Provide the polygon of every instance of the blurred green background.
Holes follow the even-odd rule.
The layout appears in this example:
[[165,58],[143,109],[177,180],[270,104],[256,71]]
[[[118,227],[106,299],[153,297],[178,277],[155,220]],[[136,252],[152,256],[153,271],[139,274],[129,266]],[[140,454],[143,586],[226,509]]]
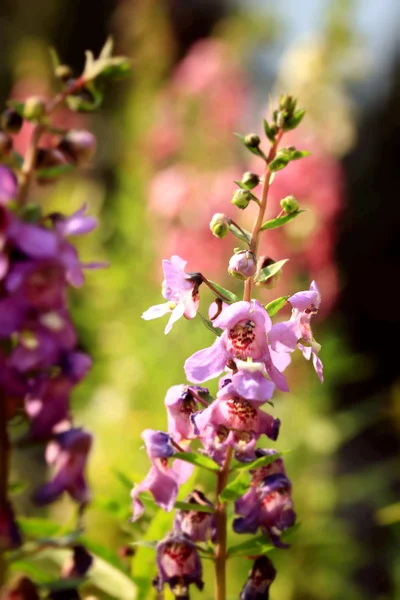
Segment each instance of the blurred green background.
[[[237,290],[241,289],[224,274],[233,244],[213,240],[207,224],[214,211],[228,211],[235,180],[253,166],[231,133],[258,130],[269,103],[280,91],[294,93],[309,112],[296,137],[298,145],[313,150],[313,161],[288,172],[271,203],[292,192],[309,211],[303,223],[266,241],[266,251],[277,259],[294,258],[276,290],[259,290],[259,297],[266,302],[283,293],[292,294],[315,278],[322,288],[323,308],[313,331],[321,346],[327,382],[321,387],[311,367],[297,356],[289,371],[291,393],[276,396],[275,414],[284,422],[276,448],[292,451],[284,459],[294,486],[294,501],[301,526],[290,550],[270,554],[279,573],[270,598],[284,600],[386,600],[400,598],[399,523],[400,519],[399,472],[400,383],[398,377],[399,324],[397,303],[399,207],[400,71],[398,37],[400,5],[394,0],[316,0],[276,2],[239,0],[69,0],[2,0],[0,11],[0,101],[51,91],[52,81],[48,47],[53,44],[64,61],[79,71],[87,48],[97,53],[110,33],[114,36],[117,52],[132,58],[132,76],[109,87],[104,106],[96,115],[81,116],[71,123],[95,130],[99,148],[92,168],[56,184],[38,188],[34,193],[44,204],[69,213],[86,201],[101,221],[97,231],[79,244],[84,260],[109,259],[109,269],[88,274],[85,289],[72,294],[73,312],[78,323],[83,347],[94,356],[94,369],[73,397],[75,420],[96,434],[89,472],[95,498],[86,518],[89,546],[122,573],[129,573],[130,561],[121,550],[135,538],[153,539],[170,529],[173,516],[150,512],[135,525],[129,524],[130,508],[129,488],[124,481],[139,482],[149,467],[139,434],[146,427],[166,429],[163,399],[168,386],[184,382],[183,360],[212,341],[200,319],[177,323],[169,336],[163,336],[164,323],[142,321],[142,310],[160,302],[160,260],[176,252],[189,261],[188,265]],[[138,598],[155,597],[149,586],[155,570],[153,550],[140,548],[131,562]],[[38,482],[43,475],[43,452],[39,450],[17,452],[12,476]],[[229,599],[237,598],[251,564],[242,559],[229,562]],[[129,598],[132,591],[126,579],[111,580],[102,590],[87,589],[99,597]],[[67,499],[42,515],[65,526],[74,511]],[[40,513],[29,502],[29,490],[15,499],[19,513],[31,517]],[[211,567],[206,564],[206,587],[203,593],[193,592],[193,598],[212,599]],[[36,568],[54,569],[55,551],[37,563]],[[210,297],[202,294],[203,313]]]

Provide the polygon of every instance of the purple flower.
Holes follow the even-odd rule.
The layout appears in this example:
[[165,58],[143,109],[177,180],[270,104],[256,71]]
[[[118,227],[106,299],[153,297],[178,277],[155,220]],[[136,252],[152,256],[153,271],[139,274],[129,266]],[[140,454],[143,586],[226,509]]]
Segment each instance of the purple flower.
[[291,496],[291,482],[284,474],[276,473],[265,478],[255,489],[256,494],[249,495],[247,504],[240,500],[235,503],[235,512],[243,516],[233,521],[233,528],[236,533],[256,533],[260,526],[264,533],[268,534],[272,542],[276,547],[285,548],[290,547],[281,541],[281,532],[295,524],[296,515],[293,509],[293,502]]
[[227,308],[214,320],[213,325],[224,330],[222,335],[218,337],[212,346],[197,352],[185,361],[185,370],[188,380],[199,383],[218,376],[226,368],[228,361],[236,359],[244,360],[248,358],[264,364],[267,374],[279,389],[283,391],[288,391],[286,379],[273,363],[267,341],[267,335],[271,327],[271,319],[262,305],[256,299],[250,302],[242,301],[234,303]]
[[69,402],[70,394],[74,384],[67,378],[63,376],[52,378],[43,376],[38,378],[31,387],[25,398],[25,410],[27,415],[31,422],[28,434],[28,440],[39,440],[48,439],[56,430],[61,424],[70,423]]
[[16,176],[11,170],[3,165],[0,165],[0,204],[2,205],[6,204],[11,200],[16,197],[18,189]]
[[189,586],[194,583],[201,590],[204,585],[202,579],[202,565],[195,544],[191,541],[182,533],[169,533],[163,540],[158,543],[156,551],[156,559],[158,570],[158,575],[153,582],[157,590],[161,592],[165,584],[168,584],[174,597],[181,600],[189,600]]
[[58,213],[49,215],[53,222],[55,231],[61,236],[64,237],[85,234],[94,230],[97,226],[97,219],[91,216],[86,216],[87,204],[85,203],[81,208],[71,215],[69,217]]
[[93,441],[92,435],[80,428],[72,428],[57,435],[54,440],[49,443],[46,450],[46,461],[54,468],[54,476],[52,480],[38,489],[34,495],[34,501],[39,505],[49,504],[57,499],[65,492],[66,492],[81,505],[86,505],[90,499],[90,494],[85,477],[85,469],[87,460]]
[[255,561],[240,595],[240,600],[269,600],[269,589],[276,576],[276,571],[271,561],[267,556],[259,556]]
[[16,523],[12,507],[7,501],[0,503],[0,552],[11,550],[20,547],[22,543],[22,537],[19,529]]
[[[175,515],[174,526],[175,530],[179,531],[186,535],[193,542],[207,541],[215,538],[215,515],[211,513],[203,512],[195,510],[177,510]],[[191,504],[199,506],[206,506],[213,508],[212,504],[200,490],[194,490],[185,500],[185,502]]]
[[184,270],[187,262],[175,254],[171,259],[162,261],[165,280],[163,281],[162,295],[168,302],[151,307],[142,314],[142,318],[146,320],[150,320],[172,313],[165,329],[165,334],[169,333],[174,323],[183,316],[188,319],[192,319],[196,316],[200,301],[198,292],[199,282],[194,280],[190,280]]
[[296,338],[298,347],[302,352],[304,357],[308,360],[312,357],[315,370],[321,382],[323,382],[323,367],[322,362],[318,356],[321,346],[316,341],[313,336],[311,328],[311,320],[313,315],[317,314],[321,301],[321,296],[317,285],[314,280],[310,286],[310,290],[299,292],[295,294],[288,299],[293,308],[290,320],[285,322],[274,325],[270,331],[269,340],[272,349],[277,352],[290,352],[294,349],[291,342],[291,336],[294,334]]
[[208,394],[208,389],[198,386],[176,385],[169,389],[165,398],[165,403],[168,416],[168,431],[174,438],[178,442],[183,439],[194,439],[196,436],[193,429],[193,425],[191,421],[190,416],[198,410],[196,399],[193,393],[203,393]]
[[[261,380],[258,386],[247,386],[245,379],[246,375],[238,373],[236,378],[246,395],[251,395],[252,399],[247,399],[239,394],[233,379],[223,378],[223,384],[218,391],[216,400],[205,409],[193,415],[192,419],[195,426],[195,433],[200,437],[207,453],[219,463],[223,459],[226,448],[230,446],[234,448],[238,459],[246,460],[248,455],[253,456],[255,444],[263,433],[275,441],[279,432],[280,420],[274,418],[260,409],[259,406],[268,401],[271,396],[274,386],[260,374],[261,378],[266,382],[266,387]],[[245,393],[247,388],[250,394]]]
[[172,510],[177,496],[180,484],[187,480],[193,470],[192,465],[178,460],[174,461],[172,468],[169,467],[168,460],[174,453],[174,449],[172,445],[170,436],[164,432],[147,429],[142,434],[148,455],[152,463],[149,473],[141,483],[133,488],[131,495],[133,502],[133,520],[139,519],[145,509],[139,498],[139,494],[147,491],[151,493],[156,503],[167,512]]

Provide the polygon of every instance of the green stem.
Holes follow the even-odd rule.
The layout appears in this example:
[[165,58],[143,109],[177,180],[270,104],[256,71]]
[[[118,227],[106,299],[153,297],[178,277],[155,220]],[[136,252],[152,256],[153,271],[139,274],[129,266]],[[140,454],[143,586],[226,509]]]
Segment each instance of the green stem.
[[[270,185],[272,173],[268,167],[269,163],[275,158],[277,150],[283,134],[283,130],[281,128],[277,134],[275,143],[271,147],[267,159],[266,169],[258,216],[254,224],[251,236],[251,241],[249,249],[256,257],[259,243],[259,236],[264,219],[266,208],[267,207],[268,193]],[[243,300],[251,301],[252,291],[252,278],[248,278],[245,283]]]
[[216,536],[215,559],[215,600],[226,600],[226,580],[227,536],[227,522],[226,505],[219,500],[219,496],[225,488],[228,478],[233,449],[229,446],[224,463],[218,474],[217,481],[217,493],[215,517],[216,523]]

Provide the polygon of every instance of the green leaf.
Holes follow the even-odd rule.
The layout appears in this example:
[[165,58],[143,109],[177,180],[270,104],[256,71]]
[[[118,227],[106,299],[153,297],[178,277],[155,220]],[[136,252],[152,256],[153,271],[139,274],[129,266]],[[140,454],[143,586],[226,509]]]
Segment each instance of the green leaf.
[[210,458],[209,457],[198,454],[186,452],[177,452],[172,456],[176,459],[180,459],[205,469],[209,470],[213,472],[219,472],[219,465]]
[[36,176],[41,179],[53,179],[70,172],[76,168],[71,164],[64,164],[61,165],[40,169],[36,171]]
[[206,327],[208,329],[217,336],[221,336],[222,332],[222,329],[218,328],[215,328],[210,320],[205,318],[199,311],[198,314],[200,317],[203,323]]
[[245,242],[249,245],[250,245],[252,236],[250,232],[241,227],[241,230],[237,228],[234,224],[230,223],[229,228],[232,233],[239,239]]
[[261,226],[260,230],[268,230],[275,229],[282,226],[291,221],[301,213],[306,211],[304,210],[297,210],[297,211],[271,220],[266,222]]
[[251,484],[248,472],[247,471],[243,471],[231,482],[228,484],[219,496],[220,501],[225,503],[230,502],[234,502],[240,497],[244,495],[248,490]]
[[51,592],[66,590],[72,590],[77,588],[81,585],[89,579],[85,578],[76,578],[60,579],[55,581],[47,582],[39,584],[39,588],[49,590],[47,591]]
[[130,491],[131,490],[133,485],[131,480],[126,474],[121,471],[117,469],[112,469],[112,471],[115,476],[118,480],[124,487]]
[[281,270],[283,266],[289,259],[283,259],[283,260],[275,262],[267,267],[263,268],[260,272],[256,280],[256,281],[263,282],[268,280],[269,279]]
[[91,82],[89,82],[84,88],[75,94],[69,95],[66,100],[68,107],[75,112],[91,112],[97,109],[102,103],[104,95],[102,91]]
[[[257,156],[266,160],[266,157],[264,153],[258,148],[254,147],[250,147],[246,144],[245,139],[246,136],[244,136],[238,133],[234,133],[234,135],[240,139],[245,147],[251,152]],[[246,189],[248,188],[243,188]]]
[[9,483],[8,488],[8,493],[11,495],[16,495],[22,492],[26,489],[26,483],[22,482],[12,482],[14,483]]
[[100,53],[99,57],[95,59],[91,51],[86,51],[86,61],[83,73],[83,78],[87,81],[92,81],[100,77],[103,78],[111,78],[122,77],[130,72],[130,62],[127,57],[119,56],[115,57],[111,56],[113,49],[113,41],[111,37],[109,37]]
[[187,511],[193,511],[207,513],[212,514],[215,512],[213,507],[207,506],[209,505],[204,505],[193,503],[180,501],[176,501],[174,507],[176,509]]
[[268,537],[264,535],[256,537],[236,545],[229,547],[227,551],[228,557],[235,556],[243,556],[252,555],[263,554],[274,549],[275,548]]
[[19,115],[23,117],[24,115],[24,111],[25,103],[23,102],[13,100],[9,100],[6,105],[14,109]]
[[223,301],[233,303],[239,301],[239,299],[235,294],[224,288],[218,284],[210,280],[209,280],[212,285],[217,291],[218,292],[224,296]]
[[245,189],[243,190],[250,189],[240,181],[234,180],[234,183],[237,184],[240,189]]
[[274,172],[278,171],[286,167],[289,162],[300,159],[309,155],[310,155],[310,151],[300,151],[293,147],[288,148],[283,148],[278,151],[276,158],[269,163],[268,166],[269,171]]
[[248,471],[262,467],[267,466],[271,464],[282,456],[282,453],[278,453],[266,456],[262,456],[254,461],[247,463],[238,463],[232,467],[231,472],[239,471],[244,471],[244,470]]
[[289,130],[294,129],[299,125],[303,118],[306,112],[307,111],[303,108],[302,108],[295,111],[292,117],[286,119],[283,127],[284,131],[288,131]]
[[275,316],[285,305],[286,304],[289,297],[290,296],[282,296],[272,301],[265,306],[266,309],[268,313],[271,318]]
[[137,540],[139,541],[131,542],[130,545],[133,546],[137,546],[155,549],[157,545],[158,542],[155,540],[154,541],[148,540]]
[[278,156],[268,164],[268,170],[274,173],[275,172],[281,170],[286,167],[289,162],[287,158],[282,156]]
[[47,519],[36,518],[32,517],[20,517],[16,520],[23,534],[29,537],[34,538],[46,536],[52,536],[57,534],[61,530],[60,525],[51,521]]
[[275,143],[276,128],[271,127],[266,119],[263,119],[264,130],[265,134],[269,140],[273,143]]

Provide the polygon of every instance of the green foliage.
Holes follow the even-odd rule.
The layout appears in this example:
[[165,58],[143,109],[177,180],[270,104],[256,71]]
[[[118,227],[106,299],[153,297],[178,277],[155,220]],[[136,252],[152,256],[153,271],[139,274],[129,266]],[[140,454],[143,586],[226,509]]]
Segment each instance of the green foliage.
[[262,225],[261,230],[268,230],[275,229],[282,226],[296,218],[300,213],[305,212],[305,210],[299,210],[273,219],[266,222]]
[[210,331],[215,335],[219,337],[222,333],[222,329],[218,328],[216,328],[213,326],[211,321],[203,316],[200,312],[196,313],[198,314],[206,328]]
[[267,281],[269,279],[273,276],[277,274],[282,268],[283,266],[289,259],[284,259],[280,261],[278,261],[262,269],[261,270],[257,277],[256,281],[261,282]]
[[268,313],[271,318],[275,316],[286,304],[289,297],[290,296],[282,296],[272,301],[265,306],[266,309]]
[[278,453],[258,458],[254,461],[247,463],[238,463],[233,466],[231,470],[232,472],[237,471],[250,470],[270,465],[276,460],[282,456],[282,452],[276,452]]
[[247,471],[243,471],[238,474],[236,478],[227,485],[223,491],[219,496],[220,502],[234,502],[241,496],[245,494],[248,490],[250,486],[250,480],[249,475]]
[[294,160],[298,160],[311,154],[309,151],[301,151],[291,147],[289,148],[283,148],[278,151],[276,157],[268,164],[268,168],[271,172],[275,172],[280,170],[286,167],[290,162]]
[[251,241],[251,233],[242,227],[238,228],[237,226],[232,223],[229,226],[230,231],[239,239],[245,242],[249,245],[250,245]]
[[212,285],[216,290],[216,291],[220,293],[223,300],[228,303],[233,303],[238,301],[239,299],[234,293],[230,291],[218,284],[213,281],[209,280]]
[[204,455],[187,452],[177,452],[173,455],[175,459],[179,459],[190,463],[199,467],[216,473],[219,471],[219,465],[210,458]]

